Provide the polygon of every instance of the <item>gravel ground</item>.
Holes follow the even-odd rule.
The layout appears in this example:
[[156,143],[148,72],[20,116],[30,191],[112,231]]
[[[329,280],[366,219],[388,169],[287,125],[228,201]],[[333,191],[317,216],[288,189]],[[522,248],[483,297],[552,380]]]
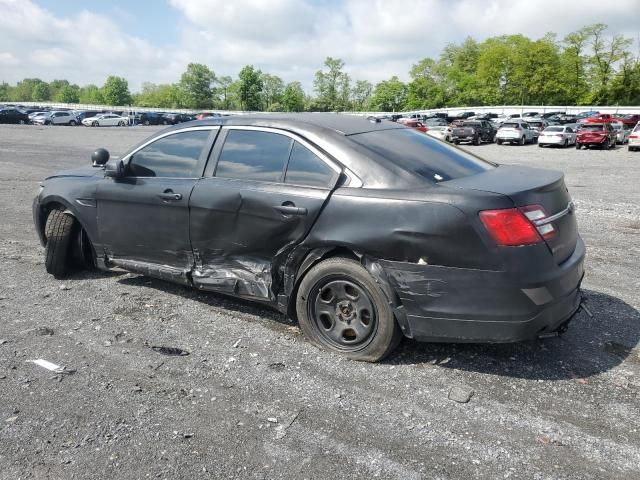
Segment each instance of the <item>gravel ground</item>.
[[[578,206],[578,221],[588,249],[584,286],[588,311],[582,310],[563,337],[511,345],[433,345],[407,341],[385,362],[373,365],[351,362],[308,345],[297,328],[277,311],[128,273],[83,273],[61,283],[45,273],[41,249],[32,225],[31,202],[41,179],[55,170],[86,164],[94,147],[105,146],[115,155],[155,131],[155,127],[111,128],[0,126],[0,276],[0,479],[36,478],[199,478],[373,478],[398,479],[439,478],[615,479],[640,477],[640,312],[640,211],[638,187],[640,156],[618,147],[615,151],[579,151],[491,145],[464,147],[494,161],[562,169]],[[28,361],[42,358],[67,368],[70,373],[58,375]],[[190,353],[185,356],[164,356],[154,346],[178,347]]]

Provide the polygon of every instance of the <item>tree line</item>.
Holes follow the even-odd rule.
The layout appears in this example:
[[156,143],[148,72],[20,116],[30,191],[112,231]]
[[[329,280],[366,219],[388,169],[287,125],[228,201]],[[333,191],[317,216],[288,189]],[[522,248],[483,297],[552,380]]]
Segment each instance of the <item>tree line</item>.
[[299,81],[286,83],[278,76],[263,72],[251,65],[244,66],[235,79],[230,76],[218,76],[206,64],[190,63],[177,83],[167,84],[144,83],[140,92],[131,94],[126,78],[109,76],[102,87],[92,84],[81,87],[66,80],[55,80],[48,83],[36,78],[23,79],[14,86],[0,82],[0,101],[53,101],[67,103],[130,105],[142,107],[267,111],[394,111],[491,105],[640,105],[640,53],[633,52],[634,40],[619,34],[608,35],[604,23],[586,26],[559,39],[552,32],[535,41],[519,34],[492,37],[480,42],[469,37],[460,44],[448,44],[437,58],[422,58],[409,71],[410,81],[405,83],[395,76],[374,85],[366,80],[354,79],[344,70],[345,64],[340,58],[327,57],[322,68],[315,73],[312,96],[306,93]]

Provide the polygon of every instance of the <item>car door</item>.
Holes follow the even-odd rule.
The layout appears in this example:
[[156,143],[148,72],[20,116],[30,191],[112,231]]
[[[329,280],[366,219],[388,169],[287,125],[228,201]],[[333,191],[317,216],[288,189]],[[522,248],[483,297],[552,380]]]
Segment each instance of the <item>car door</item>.
[[304,239],[323,207],[340,176],[341,168],[309,142],[293,134],[279,130],[250,127],[223,127],[204,175],[195,187],[190,200],[190,235],[196,261],[192,282],[198,287],[251,298],[274,300],[274,281],[281,281],[284,262],[294,246]]
[[101,246],[108,261],[112,264],[151,275],[187,283],[187,274],[192,268],[193,260],[189,236],[189,198],[195,184],[201,176],[212,139],[217,132],[217,127],[195,127],[188,129],[162,134],[124,157],[125,175],[119,178],[106,178],[99,183],[96,192],[98,232]]

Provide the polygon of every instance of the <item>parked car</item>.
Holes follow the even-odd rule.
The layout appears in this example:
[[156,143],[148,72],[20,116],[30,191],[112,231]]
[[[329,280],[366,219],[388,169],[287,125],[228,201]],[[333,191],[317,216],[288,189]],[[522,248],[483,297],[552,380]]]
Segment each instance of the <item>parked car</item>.
[[449,122],[444,118],[440,117],[431,117],[423,121],[423,125],[424,124],[431,129],[432,127],[441,126],[449,126]]
[[92,111],[74,111],[74,113],[79,122],[82,123],[84,119],[95,117],[98,115],[102,114],[104,112]]
[[533,111],[529,111],[531,112],[525,112],[522,114],[522,118],[530,118],[537,117],[539,116],[539,112]]
[[190,115],[179,113],[167,113],[162,115],[164,125],[169,125],[167,124],[173,125],[189,121],[194,120],[194,117]]
[[611,125],[615,132],[616,136],[616,144],[623,144],[627,143],[630,132],[629,131],[621,121],[612,121]]
[[620,119],[624,125],[628,128],[633,129],[640,120],[640,114],[628,114],[630,115],[625,115]]
[[566,125],[560,125],[556,126],[548,126],[539,134],[538,143],[539,147],[550,146],[559,146],[566,147],[570,145],[574,145],[576,142],[576,133],[573,127]]
[[355,116],[316,113],[310,114],[245,115],[176,126],[155,134],[116,160],[103,148],[94,152],[92,166],[48,176],[33,203],[35,228],[45,251],[45,269],[58,278],[69,273],[73,258],[104,269],[116,267],[207,290],[269,304],[296,319],[309,342],[355,360],[378,361],[391,352],[403,335],[422,341],[513,342],[563,330],[580,306],[585,246],[578,233],[573,204],[561,172],[494,164],[406,127]]
[[150,125],[156,125],[167,124],[165,119],[162,113],[156,112],[139,112],[134,115],[134,119],[135,123],[147,126]]
[[29,122],[33,123],[33,121],[36,117],[44,115],[47,115],[51,112],[47,111],[35,111],[28,114],[28,116]]
[[495,138],[498,144],[507,143],[516,143],[520,145],[523,145],[527,143],[533,143],[536,141],[537,137],[533,129],[531,129],[527,123],[519,119],[515,120],[510,120],[503,123],[497,131]]
[[544,119],[548,119],[554,117],[558,117],[562,115],[566,115],[566,112],[564,111],[554,111],[550,112],[546,112],[539,116]]
[[581,123],[586,119],[594,116],[599,114],[599,112],[597,111],[584,111],[575,115],[577,123]]
[[128,118],[123,117],[112,113],[103,113],[105,114],[100,114],[93,117],[88,117],[82,120],[82,124],[86,126],[98,127],[105,126],[124,126],[128,124]]
[[466,120],[460,125],[455,126],[452,130],[451,138],[453,143],[458,144],[462,142],[469,142],[475,145],[480,145],[481,142],[493,143],[496,133],[496,129],[487,120],[475,121]]
[[452,129],[447,125],[439,125],[435,126],[430,126],[426,133],[431,136],[440,140],[448,142],[451,142],[452,133]]
[[580,118],[576,115],[571,114],[568,114],[564,115],[560,115],[558,116],[558,120],[560,124],[573,124],[577,123]]
[[0,109],[0,124],[25,124],[29,122],[29,118],[27,114],[22,111],[15,108],[6,108]]
[[635,151],[640,150],[640,122],[636,124],[636,125],[630,133],[628,140],[628,151]]
[[74,126],[78,124],[78,121],[76,117],[72,112],[68,111],[51,111],[46,114],[37,116],[31,120],[33,124],[44,125],[63,125]]
[[616,144],[616,140],[617,136],[610,122],[601,123],[587,122],[579,125],[576,141],[576,149],[579,149],[583,147],[599,146],[601,148],[614,148]]
[[427,127],[421,122],[415,119],[408,118],[404,119],[401,119],[397,122],[407,126],[408,127],[413,128],[423,133],[425,133],[428,131],[428,127]]
[[[206,118],[216,117],[220,117],[223,116],[219,113],[204,112],[197,114],[195,117],[196,120],[202,120]],[[387,116],[385,116],[388,118],[391,118]]]

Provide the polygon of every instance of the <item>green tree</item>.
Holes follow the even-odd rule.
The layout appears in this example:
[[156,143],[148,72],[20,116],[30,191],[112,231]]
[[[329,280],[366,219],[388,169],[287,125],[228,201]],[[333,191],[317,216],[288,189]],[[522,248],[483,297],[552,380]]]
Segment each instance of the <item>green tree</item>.
[[446,88],[446,81],[440,73],[442,66],[434,60],[430,58],[426,58],[413,65],[410,74],[412,81],[408,84],[407,93],[407,108],[414,110],[442,107],[446,105],[447,93]]
[[64,103],[79,103],[80,92],[80,88],[76,85],[72,85],[66,84],[59,88],[54,95],[53,98],[54,101]]
[[179,85],[185,106],[192,109],[211,108],[213,104],[214,96],[214,90],[213,85],[216,80],[215,73],[205,65],[196,63],[190,63],[187,67],[186,71],[182,74]]
[[329,69],[326,71],[318,70],[315,75],[314,84],[314,89],[317,95],[315,101],[318,109],[325,111],[343,111],[347,106],[349,95],[349,88],[350,80],[347,74],[343,72],[344,62],[340,59],[327,57],[323,65]]
[[143,83],[141,92],[135,95],[134,96],[134,104],[138,106],[148,107],[171,108],[177,108],[182,107],[181,100],[180,90],[177,84],[162,84],[158,85],[150,82]]
[[279,109],[273,104],[277,104],[281,107],[282,96],[284,92],[284,84],[281,78],[279,76],[262,73],[261,78],[263,85],[262,94],[264,109],[268,111],[276,111]]
[[102,88],[102,95],[106,104],[116,106],[116,105],[121,106],[129,105],[131,102],[131,95],[129,91],[127,80],[121,77],[113,76],[109,76],[106,80],[104,85]]
[[357,80],[351,90],[351,103],[355,111],[361,111],[365,109],[368,105],[373,89],[373,85],[369,81],[363,80]]
[[382,111],[394,112],[403,110],[405,107],[407,96],[407,86],[399,80],[397,76],[393,76],[391,79],[380,82],[375,86],[373,94],[370,101],[371,108]]
[[6,82],[5,83],[4,81],[0,83],[0,101],[10,101],[11,90],[11,86]]
[[282,101],[283,109],[288,112],[302,112],[305,108],[305,95],[300,82],[291,82],[287,84],[284,90]]
[[216,79],[218,80],[216,82],[218,86],[217,89],[220,99],[222,109],[229,109],[229,103],[230,105],[229,96],[229,89],[233,83],[233,79],[229,76],[224,76]]
[[43,101],[49,101],[51,98],[51,96],[48,84],[44,82],[38,82],[34,87],[32,93],[31,100],[36,102]]
[[90,84],[86,86],[81,88],[79,94],[79,103],[84,104],[94,104],[98,105],[100,104],[104,104],[105,102],[101,89],[97,86],[93,84]]
[[41,79],[35,78],[26,78],[21,81],[17,82],[16,86],[10,90],[10,101],[32,101],[33,97],[33,93],[36,86],[41,84],[45,84]]
[[251,65],[244,66],[239,74],[238,87],[238,97],[242,110],[253,111],[259,111],[261,108],[261,93],[263,89],[262,72]]

